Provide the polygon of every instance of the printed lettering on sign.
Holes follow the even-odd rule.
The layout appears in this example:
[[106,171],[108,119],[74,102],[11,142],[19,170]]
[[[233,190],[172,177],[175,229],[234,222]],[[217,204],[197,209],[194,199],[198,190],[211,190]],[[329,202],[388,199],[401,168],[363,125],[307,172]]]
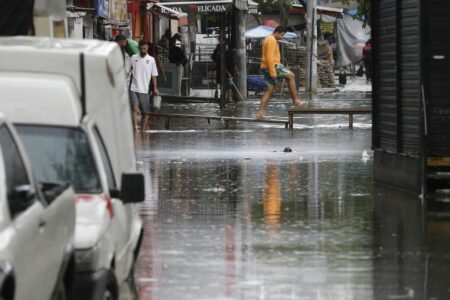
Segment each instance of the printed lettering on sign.
[[226,11],[226,9],[224,5],[199,5],[198,8],[198,12],[222,12]]
[[[171,6],[170,8],[175,11],[182,13],[184,12],[182,8],[181,7],[173,6],[173,7]],[[162,13],[168,14],[170,13],[167,9],[163,8],[161,9]]]

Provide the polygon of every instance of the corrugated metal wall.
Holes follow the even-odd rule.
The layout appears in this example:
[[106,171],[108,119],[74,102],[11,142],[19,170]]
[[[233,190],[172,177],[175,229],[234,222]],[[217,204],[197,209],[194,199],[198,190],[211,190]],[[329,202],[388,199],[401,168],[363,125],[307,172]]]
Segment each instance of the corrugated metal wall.
[[375,7],[376,11],[375,50],[376,79],[374,97],[374,148],[396,153],[419,154],[421,147],[421,125],[420,60],[420,0],[378,0]]
[[400,103],[402,111],[401,118],[401,131],[402,137],[401,142],[402,144],[399,150],[405,153],[419,153],[421,148],[421,135],[422,127],[421,122],[422,118],[421,99],[421,61],[420,20],[420,1],[416,0],[403,0],[401,3],[401,25],[400,34],[401,38],[400,42],[401,64],[401,84]]
[[426,27],[425,32],[426,36],[424,61],[427,69],[424,75],[426,84],[426,95],[428,110],[428,128],[429,134],[427,140],[427,151],[430,156],[450,156],[450,1],[446,0],[427,0],[426,15]]

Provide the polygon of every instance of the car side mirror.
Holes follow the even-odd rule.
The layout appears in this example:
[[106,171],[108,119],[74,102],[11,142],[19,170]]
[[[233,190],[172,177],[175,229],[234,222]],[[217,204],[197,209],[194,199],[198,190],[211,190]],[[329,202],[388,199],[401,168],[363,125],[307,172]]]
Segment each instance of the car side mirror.
[[121,193],[120,190],[119,190],[116,188],[110,188],[109,191],[110,197],[113,198],[117,198],[117,199],[121,197]]
[[8,195],[8,199],[11,215],[14,216],[19,213],[27,209],[34,201],[36,194],[34,188],[30,185],[21,185],[15,187]]
[[121,194],[121,198],[124,203],[137,203],[145,201],[145,190],[144,175],[141,173],[123,173],[122,176]]

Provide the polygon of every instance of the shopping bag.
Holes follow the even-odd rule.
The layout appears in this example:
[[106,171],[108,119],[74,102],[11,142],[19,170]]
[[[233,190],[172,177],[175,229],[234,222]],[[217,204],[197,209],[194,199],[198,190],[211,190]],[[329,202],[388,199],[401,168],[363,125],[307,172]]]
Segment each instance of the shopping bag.
[[162,100],[161,96],[157,95],[159,96],[153,96],[153,108],[159,110],[161,106],[161,100]]

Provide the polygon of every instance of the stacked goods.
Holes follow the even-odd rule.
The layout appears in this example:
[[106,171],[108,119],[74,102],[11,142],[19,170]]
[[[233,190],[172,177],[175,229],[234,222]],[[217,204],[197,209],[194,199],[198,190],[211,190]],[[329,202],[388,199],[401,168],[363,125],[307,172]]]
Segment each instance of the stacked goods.
[[323,88],[335,88],[334,67],[333,52],[331,47],[328,41],[318,41],[318,55],[319,59],[318,64],[318,85]]
[[285,47],[284,50],[284,57],[287,64],[287,65],[292,66],[299,66],[304,67],[306,63],[306,48],[304,47]]
[[[328,41],[322,41],[318,43],[318,55],[319,59],[317,67],[318,75],[318,83],[319,87],[335,88],[334,69],[334,63],[332,51]],[[289,68],[300,68],[300,86],[305,86],[306,70],[306,47],[302,47],[286,45],[283,45],[283,60]]]
[[306,67],[306,47],[292,47],[286,46],[283,50],[285,60],[289,68],[296,68],[300,69],[300,86],[305,86],[306,70],[305,65]]
[[333,59],[333,52],[331,46],[330,46],[328,41],[320,41],[318,42],[317,53],[319,60],[323,60],[330,61]]
[[334,88],[336,87],[335,83],[334,72],[334,61],[329,62],[331,61],[320,60],[318,63],[318,86],[324,88]]

